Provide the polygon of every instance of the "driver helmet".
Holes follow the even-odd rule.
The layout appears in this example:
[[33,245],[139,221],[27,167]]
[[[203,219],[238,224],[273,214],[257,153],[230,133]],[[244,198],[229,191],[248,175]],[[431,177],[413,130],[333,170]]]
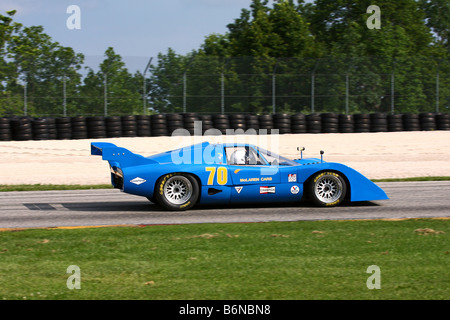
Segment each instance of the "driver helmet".
[[236,150],[232,155],[230,160],[231,164],[240,165],[245,165],[246,163],[246,150],[242,149],[238,149],[240,150]]

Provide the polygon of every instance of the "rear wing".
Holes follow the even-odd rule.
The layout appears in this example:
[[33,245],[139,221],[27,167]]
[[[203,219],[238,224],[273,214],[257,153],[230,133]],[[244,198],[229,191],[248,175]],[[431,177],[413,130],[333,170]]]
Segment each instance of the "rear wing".
[[134,153],[122,147],[118,147],[112,143],[100,142],[91,143],[91,155],[95,155],[102,156],[102,160],[112,161],[119,164],[121,168],[149,164],[156,164],[157,162]]

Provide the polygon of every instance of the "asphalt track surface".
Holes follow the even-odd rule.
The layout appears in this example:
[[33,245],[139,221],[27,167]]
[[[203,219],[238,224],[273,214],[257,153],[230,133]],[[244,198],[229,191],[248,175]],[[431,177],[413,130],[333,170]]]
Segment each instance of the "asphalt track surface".
[[278,221],[323,220],[379,219],[429,218],[450,218],[450,180],[440,182],[403,182],[377,183],[389,196],[390,200],[366,202],[351,203],[332,208],[318,208],[308,203],[261,206],[256,205],[217,207],[195,207],[191,210],[179,212],[168,212],[144,198],[126,194],[114,189],[96,190],[17,192],[0,192],[0,228],[39,228],[126,225],[213,223],[257,222]]

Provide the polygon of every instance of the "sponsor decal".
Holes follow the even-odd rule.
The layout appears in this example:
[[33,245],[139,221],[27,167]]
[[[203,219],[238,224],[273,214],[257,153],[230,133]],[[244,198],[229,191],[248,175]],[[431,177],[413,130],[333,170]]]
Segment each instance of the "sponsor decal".
[[137,185],[144,184],[142,183],[146,182],[146,180],[142,178],[138,177],[135,178],[129,181],[132,183]]
[[240,182],[259,182],[260,179],[258,178],[242,178],[241,177]]
[[275,186],[261,186],[260,189],[260,194],[268,194],[270,193],[274,194],[275,192]]
[[244,186],[236,186],[235,189],[236,190],[238,194],[242,191],[243,187]]
[[297,175],[295,174],[288,174],[288,182],[297,182]]
[[298,194],[300,190],[299,191],[299,187],[297,185],[293,185],[295,186],[292,186],[290,190],[292,194]]

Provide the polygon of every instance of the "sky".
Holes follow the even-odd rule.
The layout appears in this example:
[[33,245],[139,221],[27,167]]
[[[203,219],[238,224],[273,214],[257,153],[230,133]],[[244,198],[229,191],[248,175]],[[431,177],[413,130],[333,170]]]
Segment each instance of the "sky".
[[[0,13],[4,15],[7,10],[17,10],[13,20],[21,23],[25,26],[42,25],[46,34],[64,46],[71,47],[78,53],[83,53],[86,57],[86,63],[94,67],[102,61],[104,53],[108,47],[113,47],[116,53],[122,56],[130,71],[139,70],[143,72],[151,56],[155,62],[159,52],[166,53],[168,48],[174,49],[176,53],[185,54],[194,49],[198,49],[208,34],[215,33],[224,34],[227,30],[226,26],[240,16],[241,8],[249,8],[252,0],[0,0]],[[68,9],[72,4],[79,7],[79,19],[75,20],[74,11]],[[73,25],[78,20],[80,29],[75,28],[69,29],[67,23],[69,19],[69,25]]]

